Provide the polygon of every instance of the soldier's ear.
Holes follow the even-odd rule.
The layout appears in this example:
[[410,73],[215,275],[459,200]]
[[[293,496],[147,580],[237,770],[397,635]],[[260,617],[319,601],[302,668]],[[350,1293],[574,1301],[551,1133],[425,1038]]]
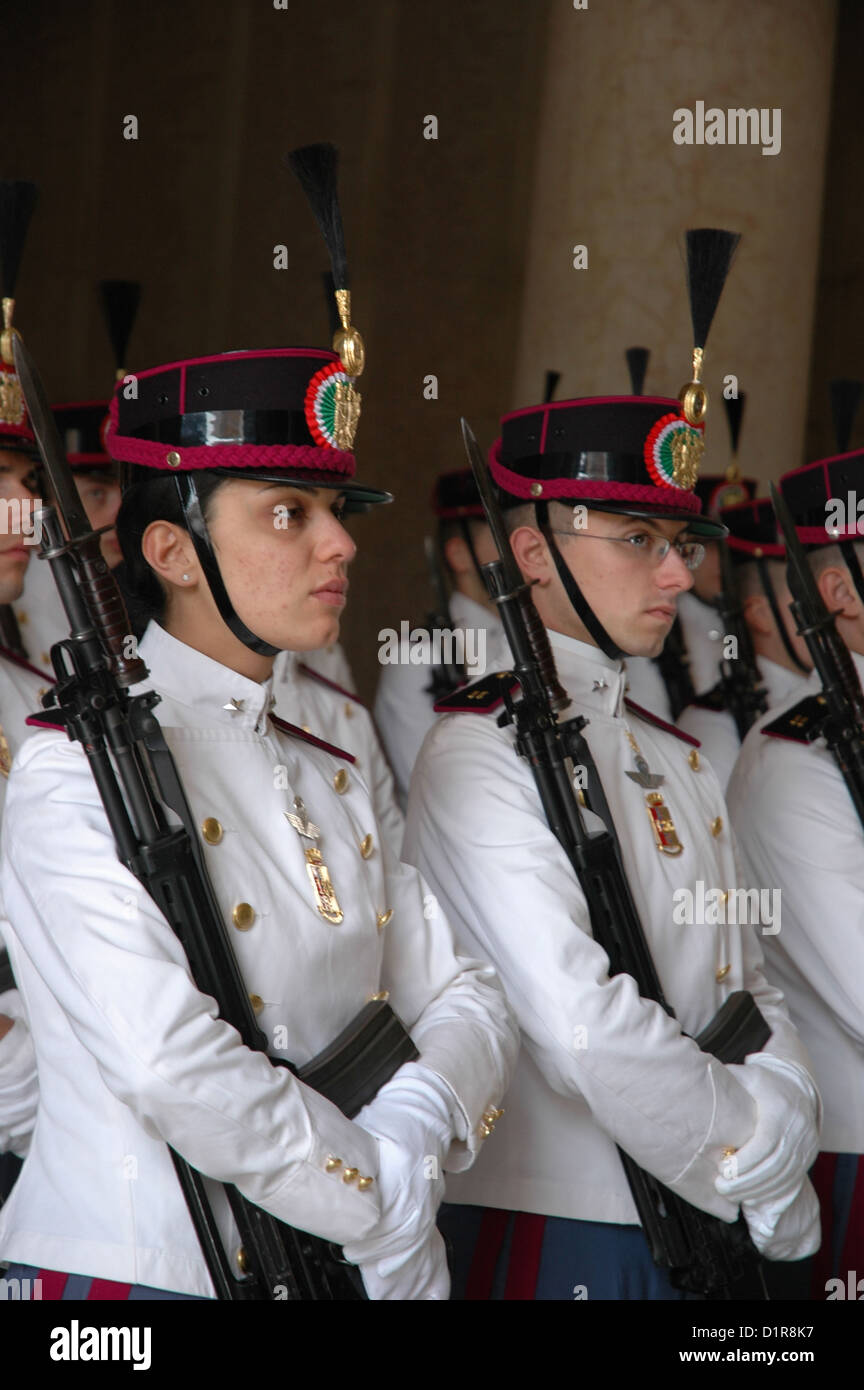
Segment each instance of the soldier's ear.
[[443,547],[443,552],[446,564],[454,575],[461,576],[473,569],[473,562],[467,545],[463,537],[454,535],[448,538]]
[[526,579],[539,581],[541,583],[548,582],[553,572],[553,562],[543,536],[536,527],[525,525],[516,528],[511,534],[510,539],[512,550],[522,572]]
[[766,596],[760,593],[752,593],[745,598],[742,605],[742,609],[745,620],[750,629],[763,636],[769,636],[775,631],[775,625],[769,602]]
[[830,565],[821,571],[817,580],[820,593],[830,612],[837,612],[843,619],[851,620],[861,616],[862,606],[850,574],[844,565]]
[[155,520],[148,525],[141,538],[141,548],[144,559],[162,583],[184,588],[192,587],[189,581],[198,575],[197,557],[188,533],[181,527],[172,522],[164,520]]

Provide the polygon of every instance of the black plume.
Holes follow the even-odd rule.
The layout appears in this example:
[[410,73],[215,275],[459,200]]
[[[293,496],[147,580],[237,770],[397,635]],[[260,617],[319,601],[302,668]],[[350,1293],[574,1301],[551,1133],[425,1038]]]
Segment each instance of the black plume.
[[1,180],[0,185],[0,277],[3,297],[14,297],[21,257],[30,221],[38,196],[38,187],[34,182],[21,180]]
[[285,163],[297,176],[306,194],[330,255],[333,277],[337,289],[348,289],[347,262],[337,184],[338,152],[335,146],[329,143],[319,143],[297,149],[285,156]]
[[338,307],[335,298],[335,285],[332,272],[328,270],[321,273],[327,308],[331,339],[339,330],[341,326]]
[[643,395],[644,382],[651,351],[643,347],[631,347],[626,350],[626,357],[631,383],[631,390],[634,397]]
[[687,278],[693,328],[693,340],[696,347],[704,348],[724,284],[740,239],[740,234],[716,229],[691,229],[686,232]]
[[723,397],[728,422],[733,456],[737,455],[742,418],[746,396],[746,392],[739,392],[736,398]]
[[127,346],[138,310],[141,292],[141,282],[119,280],[104,280],[99,285],[107,329],[114,353],[116,369],[126,366],[125,359]]
[[854,422],[864,385],[861,381],[846,379],[834,379],[830,383],[831,406],[837,453],[841,454],[848,451]]
[[545,381],[543,403],[548,404],[552,402],[559,382],[561,377],[561,373],[553,370],[547,370],[545,376]]

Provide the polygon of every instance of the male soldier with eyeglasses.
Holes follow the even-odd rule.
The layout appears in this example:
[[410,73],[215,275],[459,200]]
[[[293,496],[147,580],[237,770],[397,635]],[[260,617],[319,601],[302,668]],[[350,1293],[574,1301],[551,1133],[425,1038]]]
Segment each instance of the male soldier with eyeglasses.
[[[567,717],[581,713],[653,960],[676,1018],[639,994],[632,976],[609,974],[609,958],[592,936],[586,900],[563,849],[547,824],[530,769],[492,713],[502,700],[477,703],[491,676],[446,702],[451,712],[432,729],[416,764],[407,819],[405,855],[423,871],[460,935],[496,966],[521,1024],[523,1047],[491,1152],[483,1154],[471,1173],[450,1180],[445,1225],[454,1246],[454,1297],[668,1299],[684,1297],[652,1263],[616,1144],[685,1200],[730,1223],[743,1211],[757,1248],[775,1259],[799,1259],[818,1243],[818,1211],[806,1174],[817,1144],[819,1102],[806,1057],[779,992],[764,981],[760,941],[752,926],[675,922],[673,896],[681,887],[733,888],[740,880],[721,787],[692,739],[624,700],[623,655],[656,656],[710,538],[723,537],[724,527],[701,514],[691,462],[701,443],[676,400],[640,397],[558,402],[507,415],[489,464],[506,508],[512,548],[549,636],[560,680],[572,701]],[[723,1065],[692,1040],[735,990],[749,990],[772,1031],[769,1043],[740,1065]],[[491,654],[487,672],[510,668],[513,658],[505,648]],[[585,814],[589,830],[598,828],[588,788]]]

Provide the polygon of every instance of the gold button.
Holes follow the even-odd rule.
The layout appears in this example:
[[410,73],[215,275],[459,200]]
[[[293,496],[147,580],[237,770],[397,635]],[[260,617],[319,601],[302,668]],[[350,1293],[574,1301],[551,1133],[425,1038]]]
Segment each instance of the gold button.
[[240,1246],[236,1253],[236,1262],[239,1269],[242,1273],[248,1273],[248,1262],[246,1253],[244,1247]]
[[478,1131],[482,1139],[488,1138],[492,1131],[491,1127],[484,1122],[481,1122],[478,1128]]
[[359,1171],[356,1167],[346,1167],[342,1175],[342,1179],[344,1183],[349,1184],[353,1182],[358,1177]]
[[41,700],[47,692],[48,687],[40,687],[37,693],[37,698]]
[[543,485],[538,482],[532,482],[530,489],[531,496],[538,497],[542,495],[543,489]]
[[246,931],[250,929],[256,918],[255,910],[246,901],[236,904],[232,912],[232,922],[239,931]]
[[251,1004],[256,1015],[261,1012],[264,1007],[264,1001],[260,996],[254,993],[249,993],[249,999]]
[[698,752],[696,749],[692,749],[688,755],[688,761],[691,768],[695,771],[699,769],[700,765],[700,760]]
[[325,1170],[328,1172],[333,1172],[338,1170],[342,1165],[342,1160],[336,1156],[329,1155],[325,1163]]
[[[344,708],[345,718],[352,718],[354,714],[354,711],[351,703],[346,701]],[[361,1180],[361,1182],[366,1180]]]
[[43,651],[41,655],[41,660],[44,666],[50,664],[50,654]]
[[349,783],[348,773],[344,768],[340,768],[335,775],[333,779],[333,786],[337,793],[342,794],[347,790]]
[[364,1176],[359,1178],[358,1185],[358,1190],[365,1191],[373,1184],[374,1180],[372,1176]]
[[383,990],[373,994],[369,998],[369,1002],[378,1001],[386,1001],[389,997],[389,990]]
[[306,734],[311,734],[311,727],[307,724],[304,723],[301,727]]
[[735,1155],[738,1151],[736,1147],[730,1147],[726,1147],[722,1150],[722,1154],[724,1158],[729,1158]]
[[717,837],[720,835],[723,829],[723,822],[722,817],[718,816],[711,823],[710,827],[712,836]]
[[201,828],[203,837],[208,844],[215,845],[219,843],[223,836],[223,827],[217,818],[209,817],[203,821]]
[[726,965],[716,970],[715,977],[717,982],[722,982],[726,977],[728,975],[732,965],[728,962]]
[[376,919],[377,923],[377,927],[379,932],[389,923],[393,915],[393,908],[387,910],[384,912],[379,912]]
[[27,611],[21,610],[16,613],[16,617],[19,624],[23,625],[28,622],[28,616]]
[[169,467],[175,468],[179,466],[181,462],[181,456],[177,451],[171,450],[166,456],[166,462]]
[[360,852],[363,859],[368,860],[374,852],[374,841],[372,833],[366,835],[360,843]]

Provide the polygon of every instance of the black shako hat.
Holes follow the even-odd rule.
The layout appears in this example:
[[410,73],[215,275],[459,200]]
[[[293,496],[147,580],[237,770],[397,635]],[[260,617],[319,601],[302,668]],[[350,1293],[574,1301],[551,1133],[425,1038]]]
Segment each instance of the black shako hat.
[[246,478],[330,488],[344,492],[349,509],[361,510],[374,503],[391,501],[390,493],[355,482],[353,435],[337,424],[336,392],[348,379],[338,356],[327,348],[277,348],[254,351],[240,351],[184,360],[135,374],[134,391],[119,381],[111,405],[107,445],[112,458],[148,470],[189,473],[204,469],[226,471]]
[[[704,426],[708,401],[702,378],[704,346],[740,236],[720,229],[696,229],[686,232],[687,280],[693,330],[692,376],[675,399],[639,395],[584,398],[529,407],[503,416],[501,435],[490,450],[490,472],[511,505],[517,500],[534,501],[536,518],[569,601],[597,645],[612,659],[625,655],[597,617],[564,560],[549,523],[550,500],[588,504],[591,508],[649,519],[682,521],[693,534],[716,540],[726,535],[723,524],[703,515],[695,486],[704,449]],[[636,361],[628,358],[633,384],[641,387],[648,355],[640,348]]]
[[449,471],[438,476],[434,485],[431,503],[432,511],[439,521],[449,521],[467,519],[485,520],[485,513],[471,468]]
[[779,530],[771,498],[758,498],[721,509],[719,515],[721,522],[728,528],[727,546],[734,563],[742,563],[763,558],[784,560],[786,552]]
[[550,403],[512,412],[502,418],[501,436],[490,452],[490,468],[497,485],[513,499],[584,502],[595,509],[686,522],[693,533],[716,539],[726,534],[722,524],[703,515],[695,487],[698,458],[703,447],[702,428],[688,424],[677,399],[640,396],[611,396]]

